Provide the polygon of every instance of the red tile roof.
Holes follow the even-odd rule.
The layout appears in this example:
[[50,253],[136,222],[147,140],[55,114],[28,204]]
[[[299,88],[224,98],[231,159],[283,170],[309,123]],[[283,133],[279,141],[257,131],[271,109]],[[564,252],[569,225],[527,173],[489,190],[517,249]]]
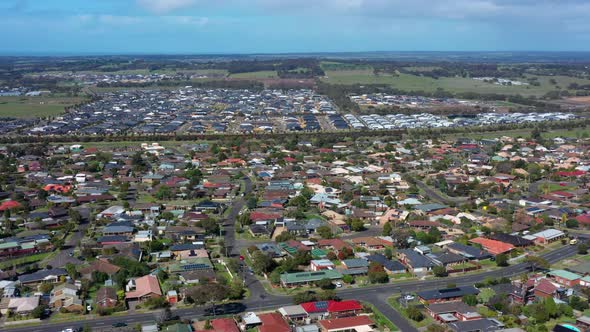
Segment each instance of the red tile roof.
[[281,314],[274,312],[276,313],[271,313],[261,314],[258,316],[262,322],[262,325],[258,328],[260,332],[290,332],[290,328],[283,318]]
[[354,300],[346,300],[342,301],[329,301],[328,304],[328,312],[341,312],[345,311],[362,310],[362,306],[358,301]]
[[301,306],[307,313],[326,312],[341,312],[358,310],[362,310],[362,305],[358,301],[354,300],[350,300],[338,301],[330,300],[328,301],[324,301],[310,302],[302,303]]
[[162,294],[157,277],[150,275],[146,275],[135,280],[136,290],[127,293],[126,296],[127,299],[132,298],[138,298],[152,294],[155,294],[161,296]]
[[20,208],[21,206],[21,204],[19,202],[11,200],[7,201],[5,201],[0,204],[0,211],[10,210],[11,209]]
[[535,288],[535,291],[539,291],[543,293],[551,295],[552,293],[553,295],[558,288],[557,286],[556,286],[548,280],[546,279],[541,279],[541,280],[537,285]]
[[220,319],[215,319],[211,321],[211,327],[212,325],[214,331],[217,332],[239,332],[239,330],[234,320],[230,318],[222,318]]
[[566,177],[577,177],[586,174],[586,172],[579,170],[575,170],[577,171],[560,171],[555,173],[559,176]]
[[575,218],[580,224],[590,224],[590,215],[588,214],[583,214],[585,215],[580,215]]
[[339,251],[343,248],[352,248],[349,244],[344,241],[340,239],[320,239],[317,244],[321,247],[333,247],[334,249]]
[[478,237],[480,238],[471,239],[470,242],[480,244],[487,251],[494,255],[501,254],[512,250],[514,247],[513,245],[499,241]]
[[355,327],[370,325],[368,326],[375,325],[373,321],[370,317],[366,316],[357,316],[353,317],[340,318],[336,319],[322,320],[318,322],[321,327],[325,330],[336,330],[347,329],[347,328],[351,329]]

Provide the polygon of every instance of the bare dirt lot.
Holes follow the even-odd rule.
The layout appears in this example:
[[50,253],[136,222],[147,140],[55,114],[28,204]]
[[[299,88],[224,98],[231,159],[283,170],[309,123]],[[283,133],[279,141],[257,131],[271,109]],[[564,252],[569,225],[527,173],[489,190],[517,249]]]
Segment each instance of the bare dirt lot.
[[590,96],[586,96],[582,97],[575,97],[567,98],[566,101],[572,103],[581,104],[590,105]]

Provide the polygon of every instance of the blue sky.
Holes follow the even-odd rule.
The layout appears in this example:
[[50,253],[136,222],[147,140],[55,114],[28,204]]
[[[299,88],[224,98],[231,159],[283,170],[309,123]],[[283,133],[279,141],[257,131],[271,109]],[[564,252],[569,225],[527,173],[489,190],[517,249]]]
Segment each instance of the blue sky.
[[590,51],[590,0],[0,0],[0,28],[3,32],[0,44],[0,54],[151,53],[256,53],[301,52],[381,51],[500,51],[509,50],[576,51]]

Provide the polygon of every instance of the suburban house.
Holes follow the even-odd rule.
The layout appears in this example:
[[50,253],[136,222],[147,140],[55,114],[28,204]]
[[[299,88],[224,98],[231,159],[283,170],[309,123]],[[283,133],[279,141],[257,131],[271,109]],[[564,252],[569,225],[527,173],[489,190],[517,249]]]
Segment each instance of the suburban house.
[[444,302],[459,301],[466,295],[475,295],[479,294],[479,290],[473,286],[466,286],[462,287],[458,287],[434,290],[421,291],[416,293],[420,301],[425,304],[428,304]]
[[322,332],[331,332],[354,331],[358,331],[369,332],[374,331],[375,324],[371,318],[367,316],[355,316],[353,317],[338,318],[336,319],[320,320],[318,323],[320,327]]
[[494,240],[493,240],[480,237],[469,240],[469,242],[481,245],[486,251],[495,256],[502,254],[507,253],[511,251],[515,248],[512,244],[506,243],[500,241]]
[[147,275],[142,277],[130,280],[126,287],[127,291],[125,297],[126,301],[137,301],[141,302],[149,298],[158,297],[162,297],[162,292],[160,288],[159,282],[156,276]]
[[117,304],[118,299],[115,288],[110,287],[101,287],[97,292],[95,304],[99,307],[104,308],[111,308],[116,306]]
[[49,304],[52,308],[59,309],[63,309],[69,312],[83,312],[85,309],[82,300],[77,296],[78,288],[71,284],[65,283],[57,286],[52,290]]

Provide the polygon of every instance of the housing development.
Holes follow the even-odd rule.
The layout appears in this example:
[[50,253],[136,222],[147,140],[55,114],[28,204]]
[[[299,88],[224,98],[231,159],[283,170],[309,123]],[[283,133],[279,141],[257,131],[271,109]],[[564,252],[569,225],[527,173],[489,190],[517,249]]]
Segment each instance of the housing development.
[[[430,58],[374,58],[371,53],[351,56],[204,56],[0,58],[0,329],[4,331],[159,331],[182,332],[225,331],[295,332],[442,331],[588,331],[590,327],[590,257],[588,253],[590,206],[589,60],[547,58],[540,53],[534,62],[492,54],[473,62]],[[451,79],[467,91],[433,86]],[[413,83],[428,80],[420,89],[397,80],[411,76]]]

